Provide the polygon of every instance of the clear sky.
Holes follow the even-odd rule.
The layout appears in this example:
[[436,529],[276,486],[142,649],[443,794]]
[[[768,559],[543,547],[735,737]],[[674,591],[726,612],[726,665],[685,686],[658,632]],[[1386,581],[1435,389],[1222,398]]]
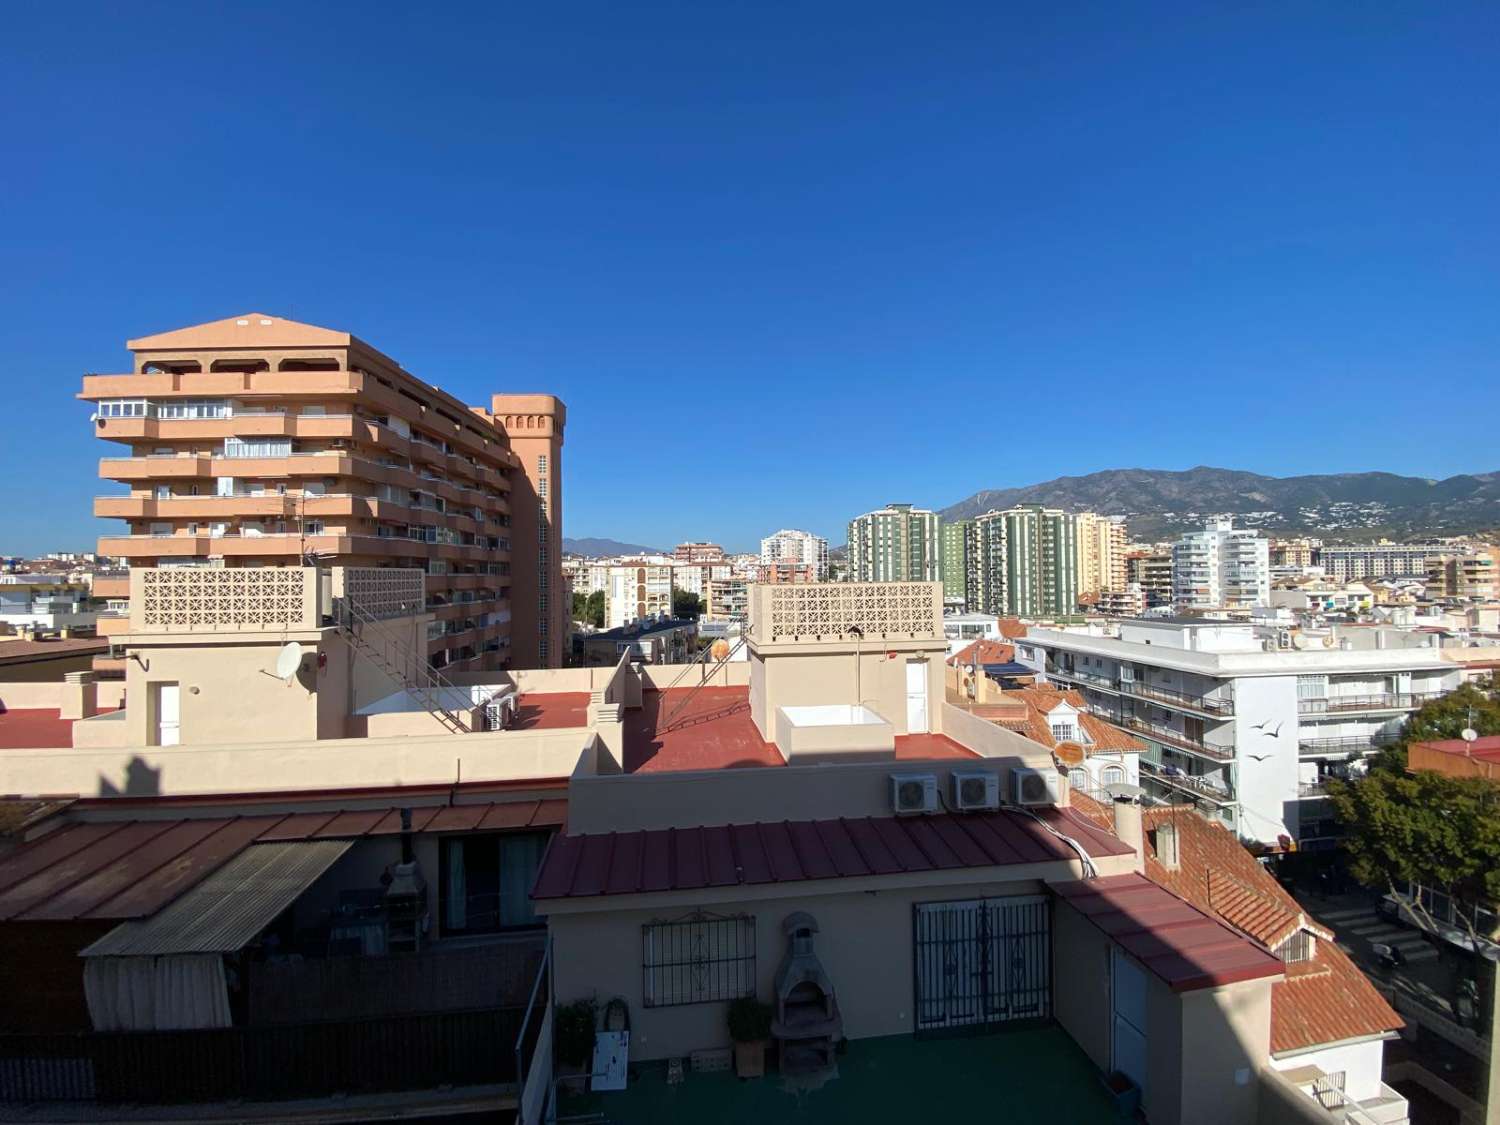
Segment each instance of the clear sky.
[[707,537],[738,548],[781,526],[807,526],[841,542],[848,517],[893,499],[943,506],[977,491],[1114,467],[1215,465],[1281,474],[1379,469],[1433,476],[1500,469],[1493,428],[1500,413],[1500,6],[1485,4],[720,4],[69,4],[9,3],[0,53],[0,329],[4,351],[0,553],[86,546],[106,523],[89,515],[100,448],[74,395],[82,372],[126,370],[125,338],[255,310],[353,331],[446,390],[480,403],[494,390],[557,392],[568,403],[565,532],[657,544]]

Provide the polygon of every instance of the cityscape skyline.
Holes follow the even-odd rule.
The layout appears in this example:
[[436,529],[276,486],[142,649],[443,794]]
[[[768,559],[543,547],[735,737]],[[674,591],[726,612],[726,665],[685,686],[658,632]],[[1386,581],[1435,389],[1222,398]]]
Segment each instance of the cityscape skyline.
[[[171,4],[144,14],[101,10],[82,23],[37,5],[16,11],[0,77],[7,101],[32,107],[7,135],[11,173],[0,187],[0,229],[10,265],[0,323],[14,377],[0,468],[30,485],[3,550],[82,546],[94,537],[87,409],[71,395],[82,374],[120,369],[125,338],[256,310],[372,338],[456,397],[477,401],[494,385],[552,392],[575,406],[567,531],[625,538],[700,534],[743,545],[788,521],[834,536],[851,514],[896,499],[943,505],[969,491],[1125,465],[1237,464],[1276,474],[1387,469],[1440,477],[1495,468],[1442,410],[1416,409],[1427,386],[1464,386],[1468,417],[1500,408],[1494,262],[1500,230],[1488,190],[1500,169],[1488,44],[1500,14],[1478,6],[1365,14],[1295,8],[1197,12],[1164,25],[1142,11],[1012,13],[988,6],[851,21],[829,12],[753,20],[722,11],[600,10],[583,23],[559,13],[475,13],[456,37],[447,23],[302,11],[242,22]],[[705,389],[753,388],[771,410],[751,441],[715,420],[694,428],[703,493],[627,516],[615,496],[624,420],[646,433],[693,419]],[[191,66],[121,82],[119,60],[162,53],[256,58],[257,81],[203,90]],[[1109,419],[1085,441],[1057,441],[1057,426],[1013,424],[1061,412]],[[407,82],[369,82],[368,58],[407,59]],[[1401,439],[1371,451],[1372,418],[1401,414]],[[376,171],[350,179],[331,172],[351,157],[377,154]],[[1311,439],[1268,419],[1295,400]],[[808,488],[807,441],[815,432],[829,445]],[[167,191],[159,174],[100,176],[143,167],[178,169]],[[265,170],[246,164],[275,135]]]

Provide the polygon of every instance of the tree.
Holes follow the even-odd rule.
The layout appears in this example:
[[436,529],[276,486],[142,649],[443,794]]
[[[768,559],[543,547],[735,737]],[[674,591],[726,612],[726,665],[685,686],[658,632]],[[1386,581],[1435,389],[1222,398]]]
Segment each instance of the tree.
[[601,589],[586,595],[581,592],[574,592],[572,596],[572,616],[575,621],[592,625],[597,628],[603,628],[605,614],[604,593]]
[[[1500,787],[1484,778],[1456,778],[1426,770],[1411,775],[1381,768],[1356,781],[1329,782],[1329,792],[1337,816],[1346,831],[1341,845],[1350,857],[1350,872],[1363,884],[1390,894],[1409,881],[1449,895],[1473,917],[1474,907],[1500,902]],[[1406,907],[1425,926],[1433,922],[1419,902]],[[1471,922],[1465,920],[1471,935],[1493,939],[1498,927],[1491,923],[1478,935]]]
[[699,595],[689,591],[677,589],[673,591],[672,608],[674,618],[696,620],[702,612],[702,604]]
[[1436,700],[1426,703],[1409,718],[1398,741],[1370,759],[1370,770],[1404,774],[1407,762],[1407,746],[1413,742],[1459,738],[1465,727],[1471,727],[1481,735],[1500,734],[1500,701],[1489,688],[1488,682],[1482,687],[1466,683]]

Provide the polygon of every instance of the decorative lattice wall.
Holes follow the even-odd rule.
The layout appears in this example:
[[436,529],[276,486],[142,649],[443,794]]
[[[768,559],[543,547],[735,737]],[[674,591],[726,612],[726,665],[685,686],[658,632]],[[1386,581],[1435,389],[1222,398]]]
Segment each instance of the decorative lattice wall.
[[423,570],[411,568],[342,567],[335,572],[335,595],[350,598],[366,614],[379,620],[421,614],[425,608],[425,576]]
[[761,643],[788,641],[841,640],[851,637],[850,626],[859,626],[866,638],[928,639],[942,636],[941,585],[937,582],[814,584],[757,587],[752,635]]
[[132,571],[131,629],[138,632],[258,631],[316,627],[316,570],[298,567],[263,567],[255,568],[186,568],[140,569]]

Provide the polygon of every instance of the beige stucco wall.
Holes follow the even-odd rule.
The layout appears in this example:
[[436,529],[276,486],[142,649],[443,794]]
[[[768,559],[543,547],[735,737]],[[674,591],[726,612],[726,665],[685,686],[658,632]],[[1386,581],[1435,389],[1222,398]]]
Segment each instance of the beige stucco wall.
[[[913,904],[1038,892],[1035,880],[967,884],[931,884],[924,887],[820,894],[812,899],[787,897],[717,903],[707,908],[721,914],[752,913],[756,919],[756,976],[758,998],[771,1002],[776,973],[787,948],[780,927],[785,916],[801,909],[813,914],[820,928],[815,947],[834,985],[848,1038],[911,1033],[914,1029]],[[613,909],[599,914],[553,914],[550,918],[558,1002],[565,1003],[592,994],[601,1005],[618,996],[624,998],[631,1011],[631,1059],[647,1060],[682,1055],[692,1050],[729,1046],[726,1001],[646,1009],[643,998],[643,924],[685,916],[704,905],[696,895],[679,895],[642,909]]]
[[878,712],[891,723],[897,735],[908,734],[906,666],[913,659],[927,662],[927,711],[929,732],[942,732],[944,687],[943,641],[873,641],[857,650],[851,643],[835,642],[780,647],[750,653],[751,716],[765,740],[775,740],[775,712],[780,707],[860,703]]
[[[1211,1121],[1218,1125],[1253,1125],[1258,1111],[1259,1072],[1269,1057],[1271,980],[1252,981],[1176,994],[1162,981],[1147,970],[1147,1074],[1143,1109],[1156,1125],[1188,1125]],[[1059,1022],[1101,1070],[1112,1070],[1110,940],[1064,901],[1054,906],[1054,1010]]]
[[[5,681],[0,683],[0,707],[9,710],[34,709],[60,709],[65,683],[60,679],[55,681],[38,682]],[[125,694],[125,683],[121,681],[101,681],[96,681],[98,707],[105,709],[116,709],[122,704]]]
[[551,731],[515,731],[436,736],[160,747],[132,744],[122,749],[72,748],[8,751],[0,757],[0,792],[15,794],[75,794],[93,796],[241,793],[443,784],[457,782],[568,778],[581,764],[592,770],[595,755],[593,734],[577,728]]

